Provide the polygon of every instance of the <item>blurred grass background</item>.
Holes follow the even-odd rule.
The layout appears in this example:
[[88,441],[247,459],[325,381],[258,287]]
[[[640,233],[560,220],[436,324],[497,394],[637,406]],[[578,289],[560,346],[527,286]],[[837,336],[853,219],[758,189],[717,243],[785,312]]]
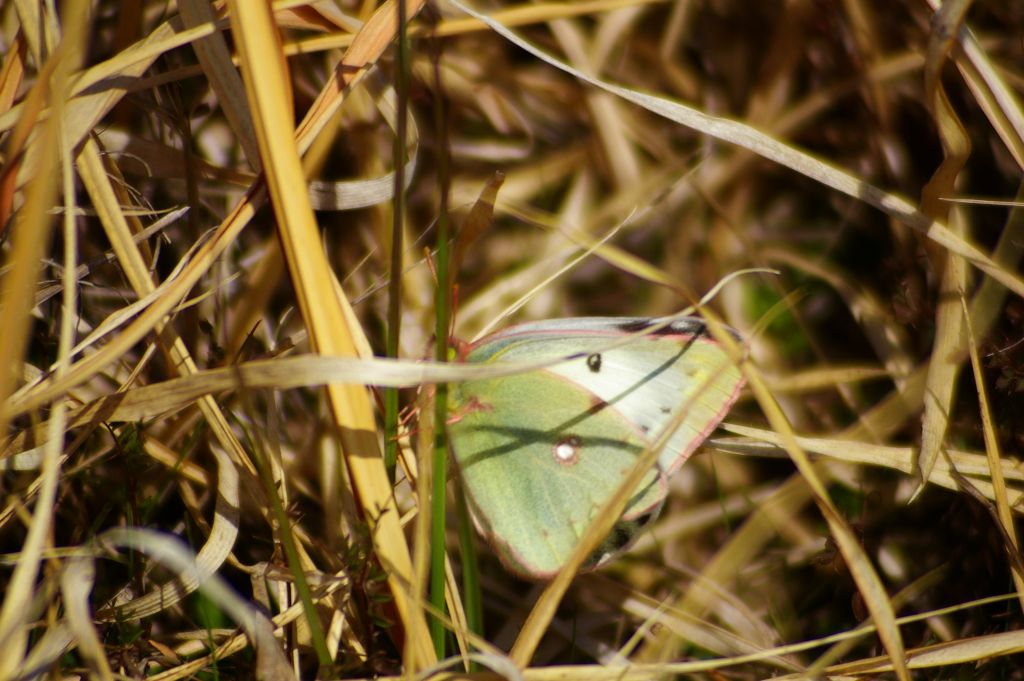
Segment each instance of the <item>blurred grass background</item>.
[[[449,3],[409,2],[408,132],[396,156],[395,3],[321,2],[233,3],[96,2],[0,3],[0,224],[5,267],[0,273],[0,425],[4,427],[0,511],[0,678],[60,677],[351,678],[420,673],[437,663],[425,627],[422,513],[431,429],[421,414],[431,398],[411,364],[400,379],[364,379],[369,385],[401,385],[402,437],[384,432],[381,388],[322,387],[328,365],[282,363],[314,352],[341,357],[384,355],[390,308],[400,312],[399,357],[417,361],[433,354],[438,219],[454,229],[452,275],[441,287],[454,299],[454,336],[468,340],[490,324],[576,315],[642,316],[676,313],[739,268],[775,268],[731,282],[709,307],[745,335],[749,370],[772,398],[750,390],[727,419],[732,425],[677,473],[663,517],[630,551],[598,572],[575,576],[566,592],[516,581],[480,546],[484,630],[472,636],[460,616],[460,555],[451,513],[448,655],[473,646],[495,673],[536,679],[825,677],[1020,678],[1024,589],[1015,528],[1024,474],[1017,460],[1024,437],[1024,285],[1018,275],[1024,224],[1016,208],[1024,156],[1022,5],[997,2],[824,2],[610,1],[473,5],[542,51],[593,78],[688,107],[656,112],[544,62]],[[393,230],[396,157],[407,185],[399,241]],[[394,495],[380,454],[391,440],[401,445]],[[795,431],[815,463],[808,469],[787,437]]]

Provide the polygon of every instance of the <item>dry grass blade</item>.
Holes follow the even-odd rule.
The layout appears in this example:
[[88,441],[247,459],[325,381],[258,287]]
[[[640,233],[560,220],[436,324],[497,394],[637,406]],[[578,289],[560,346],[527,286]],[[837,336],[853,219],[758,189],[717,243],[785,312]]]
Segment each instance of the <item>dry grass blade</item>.
[[274,679],[295,679],[291,668],[276,642],[273,628],[267,618],[250,603],[243,600],[217,575],[202,576],[192,556],[175,538],[141,530],[114,529],[107,532],[99,538],[102,545],[132,547],[143,551],[182,575],[182,581],[200,580],[203,590],[238,622],[254,642],[257,658],[255,678],[267,681]]
[[[209,79],[227,119],[243,151],[247,162],[257,173],[261,169],[259,152],[251,119],[246,104],[244,84],[235,68],[223,36],[219,31],[210,36],[196,40],[191,43],[202,66]],[[185,24],[195,27],[215,23],[215,17],[208,3],[197,0],[183,0],[178,6]]]
[[[1020,101],[970,29],[961,25],[955,35],[960,48],[952,55],[977,101],[983,108],[1001,139],[1019,167],[1024,168],[1024,111],[1021,107]],[[933,10],[938,10],[940,6],[935,0],[928,0]],[[953,34],[949,32],[950,40]]]
[[[894,671],[899,679],[910,679],[906,663],[902,637],[895,621],[895,615],[883,584],[870,560],[864,553],[852,531],[835,506],[817,473],[799,444],[787,420],[756,370],[745,367],[745,374],[753,392],[773,429],[780,437],[782,445],[790,455],[810,487],[857,585],[878,631],[879,636],[888,653]],[[738,352],[734,340],[722,332],[719,341],[728,347],[731,342],[733,353]]]
[[[133,236],[142,229],[135,218],[126,218],[121,211],[119,199],[104,167],[97,144],[90,138],[83,146],[78,159],[78,169],[106,230],[114,251],[132,286],[141,299],[155,292],[155,288],[149,272],[150,267]],[[238,534],[237,513],[224,508],[237,509],[239,494],[238,476],[234,469],[235,465],[251,473],[254,469],[248,455],[241,446],[216,402],[208,395],[199,399],[199,405],[226,455],[218,453],[220,505],[216,514],[212,533],[197,557],[202,575],[211,575],[218,569],[231,551]],[[118,610],[119,616],[140,616],[153,613],[173,605],[197,587],[197,581],[182,584],[170,583]],[[198,370],[182,338],[165,333],[175,366],[186,375]],[[164,332],[161,324],[157,333]]]
[[[704,619],[706,613],[714,612],[721,601],[721,592],[734,584],[742,572],[774,536],[777,528],[785,528],[787,519],[799,513],[813,498],[811,490],[802,477],[795,475],[774,489],[768,498],[764,499],[702,569],[700,575],[672,602],[665,605],[668,612],[678,612],[682,617]],[[677,628],[665,626],[642,645],[635,658],[638,662],[653,662],[665,658],[664,651],[672,649],[682,637]],[[732,647],[717,652],[738,654],[747,651]],[[688,637],[684,640],[700,640]]]
[[456,0],[449,0],[459,9],[484,22],[494,30],[538,58],[590,84],[619,96],[666,118],[750,150],[845,194],[865,201],[924,234],[941,246],[966,259],[978,268],[1019,295],[1024,296],[1024,281],[1013,273],[1001,267],[981,251],[945,226],[932,220],[917,210],[904,198],[884,191],[789,145],[784,144],[750,126],[725,119],[713,117],[683,104],[614,85],[586,74],[551,57],[514,34],[499,23]]
[[[417,361],[331,357],[320,355],[303,355],[276,359],[256,360],[228,367],[198,371],[186,376],[136,388],[113,392],[89,402],[74,410],[68,418],[70,428],[101,422],[116,423],[143,421],[169,415],[182,410],[208,397],[230,392],[271,388],[280,390],[323,386],[333,383],[407,388],[433,383],[512,375],[548,366],[554,362],[510,363],[499,366],[467,366]],[[30,443],[34,446],[47,442],[47,423],[44,422],[4,442],[3,457],[14,457],[26,454]],[[18,468],[29,469],[28,463],[17,463]]]
[[62,594],[66,608],[65,614],[70,632],[77,642],[77,646],[94,676],[105,681],[109,681],[114,678],[102,644],[93,626],[89,605],[89,596],[95,581],[95,567],[89,558],[80,557],[71,560],[65,568],[61,578]]
[[[796,441],[802,447],[809,451],[839,462],[870,465],[894,469],[906,474],[912,474],[915,470],[916,450],[911,447],[898,447],[878,445],[847,439],[837,439],[797,437]],[[960,473],[980,482],[985,489],[992,489],[982,480],[990,474],[988,461],[985,455],[947,449],[947,457],[940,458],[927,481],[949,489],[957,489],[957,482],[952,478],[951,465]],[[783,446],[782,440],[778,434],[771,431],[730,424],[725,424],[722,429],[779,447]],[[1008,480],[1024,483],[1024,475],[1017,460],[1010,459],[1003,462],[1000,474]],[[725,452],[733,448],[724,441],[718,442]],[[1020,500],[1020,495],[1024,490],[1015,491],[1015,502]],[[736,449],[744,450],[743,443],[736,443]],[[771,454],[762,448],[760,454]]]
[[850,312],[859,323],[896,383],[900,385],[913,368],[908,352],[909,341],[906,330],[887,314],[886,305],[869,291],[859,290],[849,282],[849,278],[834,268],[826,267],[814,262],[794,251],[778,248],[765,249],[764,256],[769,262],[788,265],[825,281],[843,298]]
[[[309,201],[298,149],[293,142],[290,101],[281,51],[265,49],[278,41],[268,8],[229,2],[234,35],[238,41],[243,75],[253,114],[258,143],[285,256],[314,349],[327,356],[355,357],[358,353],[356,337],[363,331],[350,325],[349,301],[335,294],[333,275],[320,247],[317,227]],[[346,462],[369,525],[375,552],[388,571],[391,591],[416,657],[408,662],[413,669],[433,663],[434,658],[423,613],[412,606],[407,586],[413,583],[412,562],[399,522],[399,516],[376,437],[376,427],[369,395],[364,387],[350,384],[330,384],[327,391]]]
[[[86,16],[83,5],[79,5],[70,15],[75,23],[62,46],[30,44],[36,60],[48,55],[42,71],[48,76],[37,83],[30,98],[39,104],[46,100],[57,114],[41,124],[35,136],[28,138],[26,160],[34,156],[42,172],[27,187],[23,212],[15,219],[13,248],[8,255],[9,268],[0,291],[0,314],[5,331],[0,340],[0,421],[0,433],[8,429],[12,416],[8,406],[28,345],[30,314],[38,273],[38,263],[47,251],[51,236],[51,221],[48,211],[57,196],[57,177],[68,178],[58,172],[59,164],[70,156],[66,130],[61,128],[63,108],[70,73],[76,69],[84,51]],[[66,409],[62,403],[54,406],[49,427],[49,445],[44,449],[39,494],[14,571],[6,585],[3,603],[0,607],[0,679],[16,676],[23,663],[30,636],[31,605],[37,594],[35,588],[43,550],[51,535],[54,519],[61,461],[60,442],[65,426]],[[64,324],[60,334],[58,374],[67,370],[71,341],[69,324]],[[21,7],[31,27],[42,28],[39,15],[31,15],[30,7]]]
[[[1020,552],[1014,519],[1012,514],[1013,510],[1009,501],[1006,480],[1003,470],[1003,460],[995,430],[983,372],[970,319],[965,300],[961,296],[961,304],[963,308],[970,359],[978,394],[979,406],[982,422],[986,452],[993,489],[993,496],[1000,521],[1009,541],[1007,550],[1018,556]],[[1021,604],[1024,605],[1024,576],[1019,569],[1018,561],[1012,574]]]
[[[947,667],[952,665],[981,662],[992,657],[1017,654],[1024,650],[1024,635],[1018,631],[1012,631],[927,646],[911,651],[908,656],[908,665],[911,669],[918,670]],[[826,672],[836,675],[850,674],[859,676],[867,674],[876,674],[893,671],[892,665],[884,657],[871,660],[832,666]]]
[[[936,311],[936,337],[926,381],[921,446],[916,472],[923,487],[940,454],[947,431],[957,376],[965,356],[964,321],[956,293],[966,288],[968,272],[964,259],[950,252],[945,257],[939,304]],[[965,15],[969,3],[954,2],[946,4],[936,16],[937,30],[932,33],[925,65],[925,91],[939,131],[945,157],[922,192],[922,210],[936,220],[948,224],[959,236],[967,236],[962,213],[953,210],[940,198],[954,193],[957,180],[971,153],[971,142],[941,83],[940,74]]]
[[[148,593],[114,607],[97,609],[96,617],[101,620],[119,620],[149,616],[173,606],[199,587],[202,580],[216,573],[235,546],[239,532],[239,514],[241,490],[238,472],[232,459],[221,450],[214,450],[217,466],[217,503],[209,535],[195,558],[196,570],[184,574],[180,579],[171,581]],[[150,443],[147,447],[158,448],[159,443]]]

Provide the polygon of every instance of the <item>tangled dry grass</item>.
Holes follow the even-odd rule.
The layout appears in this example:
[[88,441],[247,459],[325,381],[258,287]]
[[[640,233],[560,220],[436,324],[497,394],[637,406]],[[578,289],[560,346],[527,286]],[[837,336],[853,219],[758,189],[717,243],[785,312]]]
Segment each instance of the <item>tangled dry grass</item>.
[[[50,3],[0,2],[0,224],[4,262],[0,277],[0,490],[0,678],[361,678],[385,676],[558,679],[735,678],[1022,678],[1024,571],[1016,530],[1024,478],[1018,457],[1024,438],[1022,218],[1024,5],[999,2],[766,2],[623,0],[517,4],[407,1],[409,59],[399,58],[396,2],[206,2],[202,0]],[[774,269],[733,279],[705,309],[741,331],[748,388],[723,428],[675,477],[663,516],[625,555],[598,571],[531,585],[509,577],[485,546],[471,556],[466,519],[436,503],[447,475],[434,456],[434,385],[470,374],[426,360],[446,335],[448,299],[458,339],[511,320],[585,315],[660,316],[686,308],[731,272]],[[447,568],[433,573],[448,598],[442,618],[427,596],[430,509],[448,523]]]

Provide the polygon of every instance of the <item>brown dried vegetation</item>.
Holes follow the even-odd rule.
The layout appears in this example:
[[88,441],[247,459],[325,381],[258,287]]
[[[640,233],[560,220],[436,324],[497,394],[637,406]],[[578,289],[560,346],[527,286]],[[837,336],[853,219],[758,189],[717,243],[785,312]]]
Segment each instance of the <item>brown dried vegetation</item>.
[[383,464],[382,387],[395,386],[408,413],[425,413],[432,392],[416,388],[461,375],[430,364],[373,362],[384,353],[389,304],[401,317],[400,358],[426,358],[434,339],[437,225],[446,188],[454,237],[451,276],[440,285],[455,298],[455,336],[468,339],[493,322],[579,315],[661,316],[679,311],[738,269],[775,268],[734,278],[707,307],[742,334],[748,389],[722,431],[675,476],[665,512],[628,553],[599,571],[532,586],[510,578],[484,548],[478,565],[462,565],[454,529],[448,546],[454,576],[469,570],[482,576],[484,634],[468,633],[456,579],[449,579],[449,652],[476,648],[480,664],[510,678],[622,679],[666,677],[1017,678],[1024,641],[1024,570],[1015,529],[1024,490],[1023,219],[1019,206],[1024,155],[1024,4],[1008,2],[893,2],[596,0],[576,3],[472,4],[498,24],[486,25],[450,3],[408,2],[411,56],[399,289],[390,288],[396,115],[395,2],[275,3],[148,0],[48,3],[0,1],[0,368],[0,594],[0,679],[82,675],[159,678],[348,678],[423,673],[437,665],[422,585],[429,417],[401,428],[396,484]]

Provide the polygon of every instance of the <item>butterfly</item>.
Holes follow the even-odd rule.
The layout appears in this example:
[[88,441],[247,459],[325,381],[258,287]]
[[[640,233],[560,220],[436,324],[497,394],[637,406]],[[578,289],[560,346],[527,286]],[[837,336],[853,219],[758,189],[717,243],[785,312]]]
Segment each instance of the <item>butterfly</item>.
[[569,359],[537,370],[452,384],[448,401],[453,420],[448,427],[450,444],[473,521],[509,571],[527,579],[549,579],[563,566],[589,525],[640,456],[670,425],[679,424],[631,497],[623,515],[585,567],[595,568],[626,547],[657,516],[667,496],[667,481],[722,420],[738,396],[744,382],[741,371],[709,333],[702,319],[682,316],[667,322],[654,318],[591,317],[558,319],[516,325],[465,346],[459,357],[467,363],[541,363],[561,358]]

